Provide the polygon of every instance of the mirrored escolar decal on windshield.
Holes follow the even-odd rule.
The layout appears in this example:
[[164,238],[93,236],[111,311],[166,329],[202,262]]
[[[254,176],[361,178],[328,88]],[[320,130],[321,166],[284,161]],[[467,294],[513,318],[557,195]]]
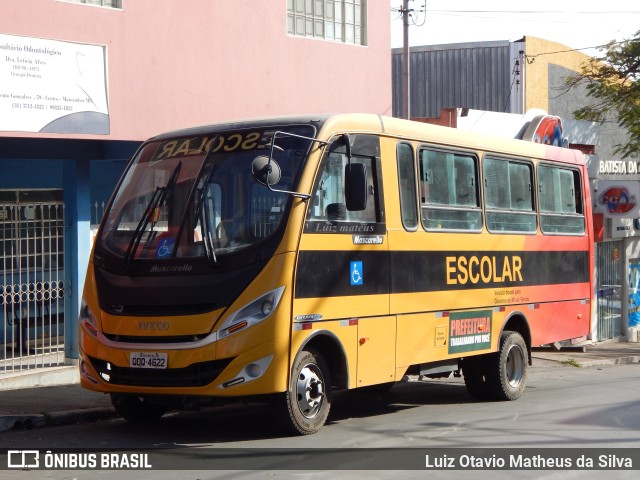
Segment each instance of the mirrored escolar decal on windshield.
[[[107,215],[99,242],[111,253],[122,257],[125,264],[142,259],[157,261],[202,258],[213,264],[226,255],[240,251],[268,238],[276,232],[283,221],[290,197],[282,192],[295,189],[299,173],[311,145],[310,137],[314,132],[313,127],[291,127],[283,130],[297,136],[277,135],[277,148],[271,148],[274,134],[278,129],[248,130],[223,132],[151,142],[143,146],[128,169]],[[259,183],[252,173],[252,162],[258,155],[271,155],[280,168],[280,177],[272,190]]]

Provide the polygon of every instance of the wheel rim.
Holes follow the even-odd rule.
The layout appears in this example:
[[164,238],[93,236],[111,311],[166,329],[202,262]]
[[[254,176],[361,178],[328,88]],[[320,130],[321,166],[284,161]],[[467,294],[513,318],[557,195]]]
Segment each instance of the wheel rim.
[[507,381],[511,387],[517,387],[524,375],[525,365],[523,352],[520,347],[516,345],[512,345],[509,349],[507,355],[505,372]]
[[300,371],[296,384],[296,391],[298,408],[303,416],[310,419],[316,416],[323,406],[325,397],[325,389],[322,374],[318,366],[314,364],[307,364]]

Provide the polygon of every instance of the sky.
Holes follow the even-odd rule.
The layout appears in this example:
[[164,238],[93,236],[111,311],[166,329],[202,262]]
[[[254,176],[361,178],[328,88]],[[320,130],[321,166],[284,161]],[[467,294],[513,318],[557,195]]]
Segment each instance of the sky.
[[[631,38],[640,28],[640,0],[610,0],[606,2],[590,0],[537,0],[533,2],[519,2],[512,0],[409,0],[409,8],[413,10],[409,31],[409,45],[413,46],[496,40],[517,40],[525,36],[533,36],[560,43],[572,49],[579,49],[590,55],[598,55],[598,50],[592,48],[614,40],[619,41]],[[391,48],[401,48],[403,44],[403,23],[399,11],[402,6],[402,0],[390,0],[391,14]]]

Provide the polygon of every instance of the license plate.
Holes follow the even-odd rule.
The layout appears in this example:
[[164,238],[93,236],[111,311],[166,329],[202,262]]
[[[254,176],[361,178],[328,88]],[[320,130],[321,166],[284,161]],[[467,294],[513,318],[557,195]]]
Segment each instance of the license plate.
[[167,353],[151,352],[130,352],[130,367],[133,368],[167,369]]

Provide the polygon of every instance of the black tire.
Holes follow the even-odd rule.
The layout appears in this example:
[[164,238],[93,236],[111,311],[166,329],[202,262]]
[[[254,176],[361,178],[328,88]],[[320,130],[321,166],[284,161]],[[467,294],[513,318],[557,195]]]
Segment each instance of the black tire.
[[465,358],[462,363],[462,369],[465,385],[470,395],[476,399],[481,400],[485,400],[490,397],[485,380],[485,360],[484,356],[477,356]]
[[506,331],[501,334],[499,349],[492,363],[486,372],[486,386],[492,398],[499,400],[516,400],[521,396],[525,388],[528,374],[528,351],[527,346],[523,338],[518,332],[512,331]]
[[123,418],[131,422],[139,423],[155,421],[163,416],[167,410],[167,406],[149,401],[148,397],[122,394],[111,394],[111,401],[117,414]]
[[300,435],[308,435],[318,432],[325,423],[329,414],[331,403],[331,386],[329,370],[323,357],[318,353],[311,351],[301,351],[296,357],[294,362],[288,391],[278,396],[277,401],[283,423],[289,432]]

